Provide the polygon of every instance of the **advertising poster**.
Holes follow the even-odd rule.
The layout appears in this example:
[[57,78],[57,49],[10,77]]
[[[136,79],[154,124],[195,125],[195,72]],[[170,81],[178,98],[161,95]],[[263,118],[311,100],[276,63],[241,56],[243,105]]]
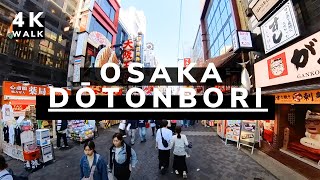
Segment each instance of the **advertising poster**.
[[226,129],[226,139],[234,141],[238,141],[239,139],[240,132],[241,120],[227,120]]
[[243,120],[242,123],[241,133],[240,137],[240,141],[248,142],[250,143],[254,143],[255,141],[255,132],[257,127],[256,126],[256,121],[254,120]]

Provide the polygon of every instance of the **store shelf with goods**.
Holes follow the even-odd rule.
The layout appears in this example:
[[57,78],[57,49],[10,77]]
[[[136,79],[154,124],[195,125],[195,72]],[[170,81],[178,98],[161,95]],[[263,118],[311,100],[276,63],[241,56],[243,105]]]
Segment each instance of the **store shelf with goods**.
[[69,122],[69,131],[71,139],[77,141],[81,142],[94,138],[95,127],[90,124],[86,123],[86,120],[72,120],[70,121]]
[[110,126],[116,125],[120,123],[120,120],[101,120],[99,123],[101,128],[102,128],[106,129],[112,127]]

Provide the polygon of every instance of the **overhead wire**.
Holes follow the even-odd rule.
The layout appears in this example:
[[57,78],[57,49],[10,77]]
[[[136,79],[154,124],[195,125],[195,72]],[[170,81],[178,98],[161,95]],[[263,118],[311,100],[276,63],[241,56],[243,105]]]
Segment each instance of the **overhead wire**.
[[179,61],[180,49],[180,45],[181,31],[181,26],[182,12],[182,0],[180,0],[180,11],[179,26],[179,30],[178,35],[179,33],[178,38],[178,55],[177,56]]

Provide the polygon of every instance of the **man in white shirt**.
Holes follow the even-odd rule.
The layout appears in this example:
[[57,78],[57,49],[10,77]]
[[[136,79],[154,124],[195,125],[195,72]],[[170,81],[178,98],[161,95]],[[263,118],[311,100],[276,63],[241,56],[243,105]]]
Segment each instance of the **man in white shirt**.
[[[170,154],[170,149],[169,145],[171,141],[173,135],[172,131],[167,128],[168,124],[169,123],[165,120],[163,120],[162,123],[162,128],[161,128],[157,130],[156,139],[156,148],[158,148],[159,152],[158,156],[159,160],[159,169],[160,169],[162,174],[165,174],[166,171],[169,166]],[[165,141],[163,144],[163,140]],[[168,143],[165,143],[166,142]]]

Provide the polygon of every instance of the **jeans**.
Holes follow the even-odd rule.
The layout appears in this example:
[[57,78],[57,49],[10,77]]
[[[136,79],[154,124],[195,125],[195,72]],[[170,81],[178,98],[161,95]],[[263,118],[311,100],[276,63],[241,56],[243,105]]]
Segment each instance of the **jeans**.
[[139,133],[141,140],[141,141],[145,141],[146,139],[145,135],[146,137],[146,128],[144,127],[139,127]]
[[135,139],[136,129],[130,129],[129,131],[129,135],[131,138],[131,144],[134,144],[135,143]]
[[190,120],[183,120],[183,125],[187,127],[189,126]]

